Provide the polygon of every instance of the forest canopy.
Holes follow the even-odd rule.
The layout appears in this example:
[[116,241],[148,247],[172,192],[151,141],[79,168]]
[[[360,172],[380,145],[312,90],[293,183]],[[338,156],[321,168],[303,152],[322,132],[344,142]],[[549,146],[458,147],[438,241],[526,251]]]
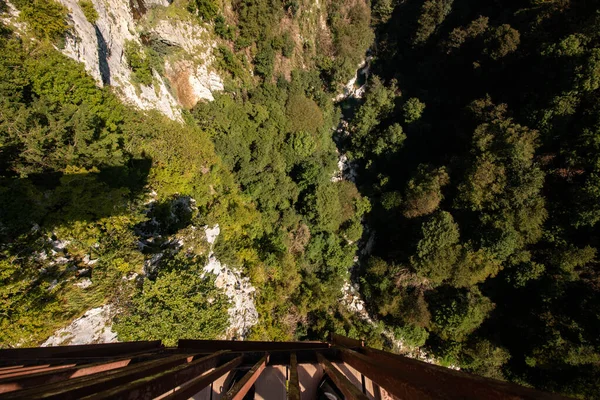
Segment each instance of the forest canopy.
[[[419,356],[472,373],[581,398],[597,398],[600,391],[600,277],[598,261],[600,209],[600,15],[594,2],[579,0],[522,1],[460,0],[310,0],[180,0],[156,11],[197,27],[214,43],[209,71],[222,77],[222,90],[211,92],[211,100],[188,103],[173,121],[157,111],[144,111],[122,101],[122,93],[93,79],[83,66],[65,55],[65,40],[73,40],[71,10],[55,0],[0,1],[0,215],[0,347],[36,346],[91,308],[112,304],[111,324],[120,341],[160,339],[168,346],[183,337],[265,340],[324,340],[330,332],[365,339],[370,346]],[[121,56],[136,95],[167,79],[166,55],[185,58],[171,42],[152,39],[150,23],[123,43]],[[256,323],[243,334],[230,330],[231,303],[220,282],[204,268],[217,260],[245,278],[257,311]],[[96,34],[104,17],[90,0],[76,2]],[[354,283],[370,318],[348,309],[345,296],[354,296]],[[129,3],[142,22],[147,8]],[[207,229],[218,226],[221,234],[209,241]],[[177,91],[165,83],[169,96]]]
[[[600,49],[597,7],[585,1],[511,2],[500,5],[495,2],[462,0],[395,1],[379,0],[372,3],[376,19],[377,47],[367,94],[350,121],[350,134],[343,145],[360,168],[357,181],[360,192],[370,198],[373,209],[367,223],[378,235],[372,255],[361,266],[362,290],[372,309],[386,324],[402,327],[398,334],[414,344],[414,330],[423,331],[421,344],[442,361],[485,376],[505,379],[583,398],[597,398],[600,389],[599,292],[598,252],[597,163],[598,94],[596,54]],[[392,130],[402,132],[403,141],[389,153],[374,151],[374,140]]]

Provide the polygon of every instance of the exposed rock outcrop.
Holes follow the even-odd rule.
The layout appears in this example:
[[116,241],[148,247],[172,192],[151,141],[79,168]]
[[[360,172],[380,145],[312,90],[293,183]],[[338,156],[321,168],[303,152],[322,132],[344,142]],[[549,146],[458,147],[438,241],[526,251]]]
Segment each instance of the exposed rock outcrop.
[[60,0],[70,11],[71,24],[73,28],[68,35],[63,53],[76,60],[84,63],[88,72],[96,79],[99,84],[113,86],[125,101],[145,110],[156,109],[172,119],[181,119],[181,114],[176,100],[167,88],[162,78],[155,72],[153,86],[135,85],[132,81],[132,73],[124,56],[124,47],[126,42],[131,40],[140,43],[139,37],[136,31],[136,25],[128,0],[92,0],[98,15],[98,20],[93,25],[87,20],[77,0]]
[[87,311],[83,316],[75,320],[68,326],[55,332],[55,334],[46,340],[41,347],[67,345],[93,344],[95,343],[110,343],[117,342],[117,335],[111,330],[112,310],[111,305],[105,305]]
[[196,24],[181,20],[160,20],[148,28],[148,35],[158,38],[163,42],[172,46],[176,46],[184,50],[187,56],[173,60],[167,60],[165,71],[181,105],[191,108],[200,100],[213,101],[213,91],[223,91],[223,83],[219,75],[209,68],[214,60],[212,54],[212,50],[215,44],[210,38],[209,33],[203,28]]
[[251,327],[258,323],[258,313],[255,307],[254,300],[254,295],[255,289],[251,284],[249,278],[242,276],[240,271],[231,268],[221,263],[216,257],[213,251],[213,246],[220,232],[219,225],[215,225],[213,228],[205,227],[206,236],[207,240],[211,247],[209,255],[209,262],[204,268],[205,272],[216,275],[215,286],[222,289],[231,302],[231,306],[228,310],[230,326],[226,334],[226,338],[245,339],[248,334]]
[[[213,100],[212,92],[223,90],[222,79],[210,68],[214,43],[207,31],[193,21],[170,20],[160,20],[144,27],[144,14],[152,7],[166,7],[171,3],[167,0],[137,0],[133,8],[128,0],[91,0],[99,16],[94,25],[87,20],[77,0],[58,0],[70,10],[69,17],[72,28],[68,34],[63,52],[67,56],[83,63],[90,74],[95,78],[99,85],[111,85],[123,100],[145,110],[156,109],[172,119],[181,120],[181,106],[188,108],[193,106],[200,100]],[[151,35],[160,40],[179,47],[185,52],[184,56],[179,55],[175,61],[165,61],[166,78],[153,71],[153,83],[148,86],[135,84],[124,53],[125,44],[130,40],[141,45],[140,33],[143,27],[145,35]]]
[[184,221],[186,215],[191,215],[196,209],[195,200],[187,196],[181,196],[171,200],[169,216],[158,221],[151,215],[156,204],[156,193],[151,193],[151,201],[147,203],[150,219],[137,227],[136,232],[140,237],[139,246],[143,248],[154,249],[148,256],[144,264],[144,276],[150,276],[155,275],[161,267],[164,257],[182,251],[188,254],[208,254],[208,262],[204,266],[202,275],[211,274],[215,276],[215,286],[221,290],[229,299],[231,305],[228,309],[229,321],[229,328],[221,337],[226,338],[244,339],[248,334],[251,327],[258,323],[258,313],[255,306],[254,299],[255,289],[250,282],[249,278],[243,276],[242,272],[221,263],[214,252],[214,245],[220,233],[220,225],[199,227],[191,225],[181,229],[174,235],[163,235],[166,226]]

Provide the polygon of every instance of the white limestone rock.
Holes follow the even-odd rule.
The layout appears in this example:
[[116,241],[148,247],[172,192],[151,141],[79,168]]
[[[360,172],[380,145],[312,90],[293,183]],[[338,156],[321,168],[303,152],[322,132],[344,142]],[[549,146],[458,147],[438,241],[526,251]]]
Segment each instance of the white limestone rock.
[[92,283],[91,279],[87,278],[84,278],[75,283],[74,286],[76,286],[82,289],[86,289],[91,286],[92,286],[93,283]]
[[105,305],[87,311],[83,316],[73,321],[68,327],[58,330],[42,344],[42,347],[66,345],[74,345],[117,342],[117,334],[113,332],[111,328],[112,314],[113,311],[111,305]]
[[219,261],[216,257],[213,251],[213,246],[220,232],[219,224],[211,228],[207,226],[204,228],[207,240],[210,245],[209,260],[204,268],[204,272],[216,275],[215,286],[223,290],[225,294],[230,300],[231,304],[228,310],[229,318],[229,329],[224,337],[243,339],[247,336],[251,327],[258,323],[258,314],[254,302],[254,293],[256,290],[251,284],[249,278],[243,277],[240,271],[230,268]]
[[67,56],[83,63],[90,74],[95,78],[99,85],[109,85],[114,87],[123,100],[144,110],[156,109],[172,119],[181,121],[181,111],[176,100],[167,88],[162,78],[158,74],[154,74],[155,82],[153,86],[133,85],[131,73],[124,55],[125,42],[130,40],[140,43],[135,24],[128,0],[91,0],[100,17],[93,26],[85,17],[77,0],[58,0],[70,10],[69,15],[73,29],[67,38],[65,47],[62,51]]

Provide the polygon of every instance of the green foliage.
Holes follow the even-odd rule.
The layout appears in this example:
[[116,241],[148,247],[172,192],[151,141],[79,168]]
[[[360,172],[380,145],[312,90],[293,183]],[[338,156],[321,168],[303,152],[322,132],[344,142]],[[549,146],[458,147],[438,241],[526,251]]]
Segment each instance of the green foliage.
[[448,41],[444,42],[447,48],[447,52],[450,53],[454,50],[460,48],[465,42],[470,41],[480,36],[486,32],[488,28],[489,21],[488,17],[481,16],[474,20],[466,27],[459,27],[452,30],[449,35]]
[[459,229],[451,214],[444,211],[435,214],[424,223],[422,227],[422,239],[418,242],[416,255],[412,261],[413,266],[419,275],[430,280],[433,284],[439,284],[450,277],[452,273],[452,268],[457,261],[460,254],[461,247],[459,243]]
[[375,0],[371,7],[373,15],[375,22],[380,23],[384,23],[388,21],[391,17],[392,12],[393,12],[396,0]]
[[130,69],[131,69],[134,82],[148,86],[152,84],[153,80],[153,76],[149,58],[144,51],[144,50],[135,40],[129,40],[125,42],[124,50],[124,54]]
[[403,215],[408,218],[414,218],[433,213],[438,207],[443,197],[441,191],[442,187],[449,183],[449,176],[445,168],[433,169],[420,165],[415,177],[408,182],[404,197],[404,206]]
[[35,36],[41,39],[46,39],[55,42],[63,38],[68,29],[68,25],[66,19],[68,12],[67,8],[54,0],[35,0],[31,1],[20,0],[13,2],[20,12],[19,19],[26,23],[29,29],[33,32]]
[[214,102],[198,105],[193,114],[198,123],[211,134],[217,152],[234,175],[244,194],[255,203],[261,214],[260,228],[254,240],[219,244],[216,251],[221,261],[233,266],[245,268],[256,287],[262,287],[258,303],[261,323],[253,329],[251,337],[255,339],[290,339],[296,329],[295,321],[327,309],[337,302],[342,285],[352,263],[356,245],[350,243],[360,238],[362,234],[361,217],[369,208],[369,202],[361,197],[354,185],[348,182],[330,182],[336,164],[336,156],[329,127],[333,126],[337,115],[329,97],[320,88],[318,74],[295,71],[290,82],[280,80],[277,84],[265,83],[246,92],[216,96]]
[[119,316],[115,321],[113,327],[122,341],[145,340],[162,340],[166,346],[175,346],[179,339],[189,337],[208,339],[217,339],[228,326],[227,301],[225,295],[215,289],[213,282],[208,278],[201,278],[199,270],[187,269],[185,260],[172,260],[176,265],[183,261],[183,265],[168,266],[175,269],[171,271],[160,272],[155,281],[146,279],[143,286],[134,296],[131,300],[130,310],[127,314]]
[[536,263],[531,261],[527,261],[516,266],[512,268],[507,277],[507,281],[516,287],[524,287],[529,281],[537,279],[544,273],[546,268],[543,264]]
[[[464,370],[581,398],[595,398],[600,388],[597,364],[599,346],[596,311],[597,281],[598,222],[600,218],[600,124],[598,34],[597,8],[583,2],[570,2],[568,7],[557,1],[511,2],[507,3],[446,1],[404,2],[372,1],[377,40],[370,68],[371,80],[359,104],[343,103],[351,134],[339,138],[342,147],[353,160],[362,192],[375,204],[367,221],[378,237],[371,257],[359,272],[363,297],[379,319],[394,327],[421,326],[430,334],[425,345],[443,365],[458,365]],[[385,133],[391,129],[403,135],[402,145],[387,151]],[[410,97],[428,105],[425,113],[417,109]],[[448,176],[439,184],[437,174],[442,169]],[[400,90],[409,95],[400,100]]]
[[265,42],[259,45],[258,53],[255,55],[254,61],[255,73],[263,78],[268,79],[272,76],[274,68],[275,55],[275,51],[271,45],[271,43]]
[[211,21],[215,19],[218,15],[219,9],[216,3],[212,0],[190,0],[187,6],[188,11],[196,15],[201,19],[205,21]]
[[285,32],[283,36],[283,43],[281,47],[282,55],[285,57],[290,58],[293,56],[295,47],[295,43],[291,36],[289,32]]
[[405,123],[409,124],[414,122],[418,120],[421,116],[425,108],[425,104],[420,101],[416,98],[409,98],[403,106],[404,118]]
[[475,161],[471,170],[467,175],[467,181],[459,186],[460,190],[459,200],[472,210],[481,212],[481,221],[493,231],[501,229],[487,238],[486,243],[501,261],[526,244],[536,242],[542,236],[542,225],[547,216],[543,199],[539,196],[545,175],[533,161],[533,156],[536,146],[537,132],[513,123],[510,119],[501,118],[478,126],[473,137]]
[[[319,82],[319,86],[326,84],[328,89],[335,90],[341,89],[341,85],[349,80],[362,60],[374,37],[370,24],[371,19],[369,6],[363,1],[351,1],[331,2],[327,4],[327,30],[319,28],[316,32],[313,27],[314,22],[307,23],[307,19],[314,18],[304,14],[301,19],[295,20],[302,4],[297,1],[269,0],[234,0],[232,6],[236,21],[236,35],[231,35],[224,28],[223,22],[215,21],[215,32],[222,37],[234,41],[236,51],[247,49],[244,53],[253,64],[255,74],[265,81],[272,81],[274,72],[278,75],[289,76],[290,69],[302,65],[309,68],[317,65],[325,82]],[[283,18],[291,18],[291,26],[282,23]],[[300,45],[296,43],[296,34],[305,42]],[[280,60],[279,54],[291,61]]]
[[[231,2],[235,27],[228,26],[217,1],[193,0],[189,9],[205,22],[214,22],[215,34],[236,44],[234,52],[224,45],[216,49],[217,67],[231,75],[226,92],[195,108],[182,124],[123,106],[108,89],[99,89],[81,66],[64,57],[48,44],[15,38],[8,28],[0,30],[0,270],[1,346],[35,345],[87,310],[112,301],[123,309],[116,327],[121,339],[163,338],[169,343],[182,336],[217,338],[227,326],[226,300],[209,278],[200,278],[208,247],[198,227],[219,222],[222,232],[214,250],[221,261],[249,276],[257,291],[255,300],[260,319],[249,338],[266,340],[323,339],[329,331],[367,339],[370,346],[383,347],[382,328],[387,327],[409,346],[425,346],[443,365],[591,399],[599,393],[597,223],[600,219],[599,115],[600,57],[597,13],[593,2],[540,2],[458,2],[435,0],[423,2],[373,1],[371,5],[377,33],[365,97],[342,103],[349,134],[335,137],[341,151],[351,157],[361,192],[350,181],[330,182],[338,161],[330,129],[340,122],[331,94],[354,73],[374,38],[369,7],[365,1],[327,2],[327,28],[298,49],[291,35],[314,27],[299,1],[237,0]],[[349,313],[338,300],[361,239],[363,219],[377,232],[373,255],[354,270],[361,283],[361,292],[379,323],[372,325]],[[54,1],[13,1],[38,39],[59,41],[67,31],[67,10]],[[152,41],[143,47],[128,42],[125,55],[137,84],[151,84],[153,71],[161,73],[168,50]],[[122,278],[154,264],[142,285]],[[84,266],[93,284],[85,290],[75,285]],[[145,205],[149,189],[157,191],[152,207]],[[168,246],[183,239],[185,252]],[[181,209],[191,197],[195,207]],[[400,90],[413,97],[401,100]],[[151,225],[162,237],[150,235]],[[302,64],[304,71],[288,70]]]
[[510,358],[509,352],[504,348],[495,345],[488,340],[477,340],[464,347],[461,356],[461,366],[469,371],[485,377],[504,380],[504,375],[502,371],[502,366],[508,362]]
[[424,345],[426,341],[430,334],[424,328],[412,325],[406,325],[401,327],[397,327],[394,331],[395,337],[403,343],[403,345],[408,346],[412,348],[420,347]]
[[381,120],[386,118],[395,108],[396,88],[393,83],[389,88],[384,85],[379,78],[375,76],[370,83],[364,102],[357,112],[352,121],[351,132],[352,150],[354,157],[359,158],[364,157],[375,149],[376,153],[381,154],[388,150],[394,151],[399,149],[404,141],[405,136],[400,125],[396,124],[382,131],[378,127]]
[[89,0],[80,0],[79,2],[79,6],[80,6],[86,18],[91,24],[95,24],[99,17],[98,13],[95,8],[93,3]]
[[492,29],[486,41],[486,52],[493,60],[497,60],[511,53],[516,51],[520,43],[520,33],[509,25],[508,24],[504,24],[499,27]]
[[217,57],[216,64],[220,69],[225,71],[231,74],[232,78],[242,78],[245,74],[244,67],[233,52],[228,48],[224,46],[218,46],[216,50],[217,50],[216,59]]
[[235,29],[227,24],[225,18],[221,15],[217,15],[214,20],[214,30],[216,34],[220,37],[225,40],[234,40]]
[[590,92],[595,90],[600,87],[600,49],[596,48],[592,49],[584,65],[579,68],[580,73],[578,77],[579,79],[579,86],[583,91]]
[[443,367],[451,367],[456,366],[460,364],[460,356],[463,349],[463,344],[459,342],[449,341],[443,341],[438,337],[433,337],[434,343],[435,354],[437,359]]
[[294,133],[296,133],[304,131],[312,134],[316,134],[318,129],[322,127],[324,122],[322,112],[314,100],[305,97],[301,95],[292,95],[288,100],[286,112],[290,123],[289,130]]
[[[224,230],[242,233],[256,218],[255,210],[237,194],[230,176],[218,164],[213,145],[206,134],[194,126],[183,126],[156,113],[143,113],[122,105],[108,89],[99,89],[81,65],[65,57],[48,45],[19,41],[6,32],[0,39],[0,70],[4,71],[0,107],[0,137],[2,160],[0,171],[0,203],[3,211],[0,238],[0,282],[3,313],[0,346],[38,345],[55,331],[92,308],[104,305],[108,300],[120,303],[135,291],[134,282],[123,278],[129,274],[142,272],[145,256],[139,249],[139,226],[145,219],[144,188],[147,184],[167,199],[176,194],[193,196],[199,209],[219,221]],[[158,284],[147,282],[148,287],[167,293],[165,286],[180,288],[170,294],[166,315],[185,306],[194,293],[184,290],[193,279],[200,279],[197,269],[206,250],[184,226],[167,223],[170,213],[161,216],[157,213],[153,218],[194,244],[193,261],[178,253],[165,257],[164,268],[186,268],[157,280]],[[195,321],[217,319],[201,328],[212,337],[220,335],[226,324],[225,303],[213,303],[218,311],[211,315],[213,308],[194,308]],[[93,284],[87,288],[78,288],[79,270],[84,270]],[[211,281],[202,281],[196,286],[203,291],[215,291]],[[145,309],[145,321],[159,321],[151,309]],[[134,297],[141,308],[149,299],[138,293]],[[68,245],[63,249],[57,248],[53,243],[59,240]],[[124,335],[143,334],[136,327]],[[123,303],[123,310],[128,315],[136,314]],[[160,332],[159,326],[152,326],[151,336]]]
[[[2,56],[0,64],[5,65],[15,62],[21,62],[21,71],[26,74],[7,75],[6,95],[16,101],[24,101],[26,91],[33,90],[37,97],[24,110],[20,105],[10,102],[3,102],[3,117],[0,117],[0,125],[3,133],[2,138],[6,151],[6,162],[10,162],[12,171],[23,176],[30,174],[64,169],[69,165],[88,167],[96,165],[120,165],[123,161],[122,134],[117,125],[122,119],[122,107],[117,100],[106,92],[97,90],[94,80],[87,75],[82,65],[68,63],[56,51],[43,47],[25,59],[10,53]],[[6,50],[20,51],[13,48],[15,43],[10,40],[2,43]],[[18,153],[13,149],[21,149]]]
[[471,291],[459,291],[443,289],[439,292],[434,294],[434,298],[430,302],[432,305],[432,328],[435,333],[445,340],[460,342],[464,341],[468,335],[477,329],[485,319],[494,307],[493,303],[475,289]]
[[329,2],[327,11],[329,22],[333,36],[333,53],[331,58],[327,57],[328,63],[322,63],[322,67],[333,87],[343,82],[347,82],[355,72],[357,66],[363,58],[366,51],[372,43],[374,38],[374,34],[370,28],[371,18],[371,14],[370,9],[365,2],[361,1],[349,2],[344,1],[340,2]]
[[582,56],[585,52],[585,45],[588,40],[586,36],[581,34],[571,34],[557,43],[552,43],[547,46],[547,48],[542,51],[542,55],[546,56],[567,57]]
[[250,0],[234,0],[233,7],[237,14],[239,34],[237,40],[238,47],[247,47],[254,42],[260,43],[267,42],[274,36],[275,23],[279,21],[283,10],[282,4],[280,0],[262,0],[258,1]]
[[377,139],[373,148],[373,153],[377,155],[392,154],[398,152],[402,148],[406,135],[404,134],[402,126],[398,124],[393,124],[386,128],[380,135]]
[[443,22],[452,9],[452,6],[455,0],[428,0],[423,3],[421,10],[421,14],[418,20],[418,28],[412,40],[413,45],[424,44],[435,31]]
[[471,287],[478,283],[484,282],[487,278],[496,276],[502,267],[500,261],[492,255],[490,251],[483,249],[475,251],[467,247],[465,247],[457,263],[454,268],[451,281],[454,286],[459,287]]
[[387,192],[382,195],[381,204],[384,209],[390,211],[394,209],[399,207],[402,203],[402,195],[396,191]]

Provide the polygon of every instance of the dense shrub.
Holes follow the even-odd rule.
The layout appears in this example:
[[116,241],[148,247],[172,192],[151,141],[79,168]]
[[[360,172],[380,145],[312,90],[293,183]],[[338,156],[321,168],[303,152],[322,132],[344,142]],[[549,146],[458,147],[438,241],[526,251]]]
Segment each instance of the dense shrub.
[[152,84],[153,78],[152,69],[150,65],[150,59],[145,52],[142,46],[133,40],[130,40],[125,43],[124,50],[124,55],[131,70],[134,82],[148,86]]
[[87,0],[79,0],[79,4],[86,18],[91,24],[95,24],[99,17],[98,13],[95,8],[93,3],[91,1]]
[[18,0],[13,3],[20,11],[20,19],[27,24],[27,25],[37,37],[57,41],[63,38],[66,32],[69,28],[66,19],[68,13],[68,9],[54,0],[36,0],[30,1],[22,0]]

